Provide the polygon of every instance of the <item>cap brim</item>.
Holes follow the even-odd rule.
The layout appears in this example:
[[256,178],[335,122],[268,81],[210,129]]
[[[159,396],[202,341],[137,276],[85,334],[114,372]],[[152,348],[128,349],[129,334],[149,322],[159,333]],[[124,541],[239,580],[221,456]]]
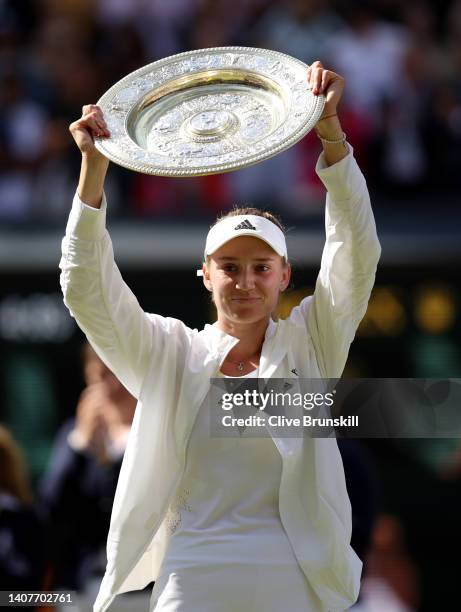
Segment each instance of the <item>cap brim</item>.
[[280,251],[264,237],[259,234],[257,234],[252,230],[240,230],[237,234],[227,238],[222,241],[218,241],[216,245],[213,244],[210,251],[210,248],[206,254],[207,255],[211,255],[224,245],[233,240],[242,236],[249,236],[260,240],[264,242],[274,250],[274,252],[283,257],[285,256],[285,253]]

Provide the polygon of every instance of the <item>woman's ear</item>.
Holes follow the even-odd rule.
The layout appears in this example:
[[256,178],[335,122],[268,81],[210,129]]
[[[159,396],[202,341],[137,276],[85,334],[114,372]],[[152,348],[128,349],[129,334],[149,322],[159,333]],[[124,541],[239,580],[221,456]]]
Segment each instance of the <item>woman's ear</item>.
[[280,291],[285,291],[289,285],[291,277],[291,267],[290,263],[286,263],[283,268],[283,272],[282,279],[280,285]]
[[205,261],[202,265],[203,284],[204,284],[208,291],[212,292],[212,284],[210,279],[210,275],[208,267],[208,265]]

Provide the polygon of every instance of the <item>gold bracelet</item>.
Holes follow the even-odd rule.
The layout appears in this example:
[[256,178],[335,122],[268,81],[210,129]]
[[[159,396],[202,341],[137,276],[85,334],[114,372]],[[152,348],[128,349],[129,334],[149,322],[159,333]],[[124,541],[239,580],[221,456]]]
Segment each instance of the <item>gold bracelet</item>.
[[327,144],[333,144],[331,145],[337,144],[341,144],[345,145],[346,143],[347,138],[345,133],[343,131],[341,139],[336,140],[332,140],[326,139],[320,136],[320,135],[317,130],[316,133],[319,139],[323,142]]

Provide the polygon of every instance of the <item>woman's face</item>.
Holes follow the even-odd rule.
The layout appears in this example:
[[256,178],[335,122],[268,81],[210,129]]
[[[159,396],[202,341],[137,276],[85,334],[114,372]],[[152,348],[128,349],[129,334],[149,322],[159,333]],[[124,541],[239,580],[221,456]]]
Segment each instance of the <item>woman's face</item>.
[[264,319],[268,320],[276,308],[281,290],[285,290],[289,283],[292,268],[266,243],[260,239],[249,236],[242,236],[230,240],[211,255],[203,266],[203,277],[205,286],[213,293],[213,299],[218,312],[218,321],[226,321],[234,324],[253,323]]

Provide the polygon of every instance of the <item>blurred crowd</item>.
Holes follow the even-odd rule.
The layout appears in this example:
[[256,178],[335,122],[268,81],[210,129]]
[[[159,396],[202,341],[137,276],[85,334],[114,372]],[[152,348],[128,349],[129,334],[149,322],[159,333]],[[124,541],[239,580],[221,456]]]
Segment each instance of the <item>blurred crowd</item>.
[[[79,160],[67,130],[68,124],[80,116],[82,105],[95,102],[113,84],[132,70],[171,54],[198,48],[232,45],[255,46],[285,52],[308,63],[316,59],[345,76],[347,84],[340,111],[343,126],[369,182],[378,206],[396,208],[401,200],[427,207],[453,204],[461,186],[461,175],[458,170],[461,147],[461,1],[387,0],[171,0],[1,0],[0,5],[0,222],[6,224],[62,224],[76,185]],[[302,219],[318,212],[322,191],[313,170],[320,147],[312,133],[299,144],[274,159],[247,169],[225,175],[177,180],[146,176],[112,167],[107,187],[113,214],[127,219],[188,217],[206,219],[242,200],[263,204],[281,213],[283,217]]]

